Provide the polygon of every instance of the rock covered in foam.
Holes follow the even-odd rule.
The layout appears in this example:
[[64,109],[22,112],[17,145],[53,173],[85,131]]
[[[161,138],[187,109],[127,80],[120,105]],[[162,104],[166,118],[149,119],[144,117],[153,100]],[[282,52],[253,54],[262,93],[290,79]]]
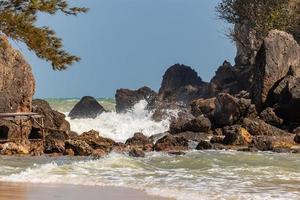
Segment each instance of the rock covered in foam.
[[70,112],[68,116],[72,119],[85,118],[95,118],[102,113],[106,111],[105,110],[98,102],[94,97],[89,96],[85,96],[81,98],[81,99],[74,107]]

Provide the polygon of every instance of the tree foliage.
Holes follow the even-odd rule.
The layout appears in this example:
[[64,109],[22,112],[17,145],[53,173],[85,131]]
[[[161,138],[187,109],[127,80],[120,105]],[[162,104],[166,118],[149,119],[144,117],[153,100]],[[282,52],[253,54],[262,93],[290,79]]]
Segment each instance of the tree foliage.
[[43,13],[53,15],[60,12],[68,16],[86,12],[88,8],[78,7],[71,7],[68,2],[68,0],[0,0],[0,29],[1,33],[14,40],[24,42],[30,50],[34,52],[40,58],[50,62],[54,70],[61,70],[65,69],[70,65],[80,60],[78,57],[70,54],[63,49],[62,39],[58,38],[53,30],[45,26],[39,28],[36,24],[39,14]]
[[[218,14],[219,18],[224,20],[231,24],[242,24],[247,23],[250,29],[255,31],[256,38],[261,39],[265,37],[271,29],[276,29],[288,32],[292,34],[298,39],[300,36],[299,23],[299,19],[300,14],[299,10],[300,0],[222,0],[218,5],[216,9]],[[233,30],[230,35],[235,39],[235,34]]]

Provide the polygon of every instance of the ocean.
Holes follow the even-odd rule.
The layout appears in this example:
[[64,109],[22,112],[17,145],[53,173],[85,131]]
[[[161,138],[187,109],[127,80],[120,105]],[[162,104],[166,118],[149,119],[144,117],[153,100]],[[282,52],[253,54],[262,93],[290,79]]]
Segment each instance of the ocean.
[[[146,153],[146,158],[132,158],[126,155],[113,153],[103,158],[97,159],[85,157],[0,157],[0,181],[9,182],[86,185],[91,186],[122,186],[142,190],[150,194],[174,198],[178,200],[202,200],[276,199],[300,199],[300,154],[294,154],[263,152],[254,153],[231,151],[216,151],[190,151],[183,155],[171,155],[156,152]],[[114,110],[114,99],[97,99],[110,112],[102,114],[95,119],[86,119],[70,120],[71,129],[79,133],[93,129],[99,131],[101,135],[123,142],[137,131],[141,131],[148,136],[166,131],[170,123],[169,119],[159,122],[152,121],[150,112],[145,110],[145,102],[141,101],[130,112],[123,114],[117,114]],[[67,114],[79,99],[47,99],[52,108]],[[169,111],[170,116],[176,115],[176,111]]]

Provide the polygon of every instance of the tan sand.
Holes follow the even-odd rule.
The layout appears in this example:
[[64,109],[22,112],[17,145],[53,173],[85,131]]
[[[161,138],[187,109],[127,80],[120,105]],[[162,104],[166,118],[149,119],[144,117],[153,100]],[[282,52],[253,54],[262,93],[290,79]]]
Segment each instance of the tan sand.
[[153,196],[148,195],[142,191],[131,189],[119,187],[78,186],[69,185],[35,184],[7,183],[4,183],[0,182],[0,200],[172,200],[169,199]]

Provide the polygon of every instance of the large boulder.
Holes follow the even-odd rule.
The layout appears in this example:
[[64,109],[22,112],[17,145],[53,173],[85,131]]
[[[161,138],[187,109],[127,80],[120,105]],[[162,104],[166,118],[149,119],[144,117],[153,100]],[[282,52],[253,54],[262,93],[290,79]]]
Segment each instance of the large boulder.
[[81,99],[74,107],[70,112],[68,116],[72,119],[81,118],[95,118],[102,113],[106,111],[105,110],[98,102],[94,97],[89,96],[85,96],[81,98]]
[[273,87],[287,75],[291,67],[300,67],[300,47],[296,41],[294,40],[293,36],[285,32],[280,31],[276,30],[272,30],[264,40],[262,45],[256,57],[256,62],[255,83],[253,91],[253,99],[258,108],[261,109],[269,104],[268,98]]
[[177,137],[169,134],[165,136],[157,141],[154,147],[154,150],[157,151],[163,151],[168,152],[177,151],[181,151],[188,150],[188,140],[183,137]]
[[92,149],[97,150],[101,150],[105,152],[110,152],[116,144],[116,142],[111,139],[107,138],[101,137],[98,132],[94,130],[90,130],[90,131],[82,133],[82,134],[74,138],[75,140],[79,140],[84,142],[88,144]]
[[133,108],[135,104],[137,104],[139,101],[144,100],[147,102],[149,110],[150,108],[151,110],[154,106],[156,97],[157,97],[157,93],[149,88],[147,87],[143,87],[137,90],[121,89],[118,89],[116,92],[115,99],[116,97],[116,112],[121,113],[121,112],[125,112]]
[[222,142],[223,144],[228,145],[249,145],[252,141],[252,137],[248,131],[244,128],[239,125],[235,125],[231,126],[225,127],[223,129],[223,133],[225,136]]
[[[32,111],[40,114],[44,116],[44,125],[46,129],[46,135],[47,135],[54,132],[61,132],[61,134],[69,133],[70,131],[70,126],[69,122],[65,119],[65,115],[57,111],[53,110],[52,109],[47,101],[40,99],[34,99],[32,103]],[[37,124],[33,122],[33,128],[31,132],[32,137],[33,136],[37,135],[36,132],[40,130],[41,127]],[[30,138],[33,139],[38,139],[36,138]]]
[[281,136],[289,134],[283,130],[282,130],[264,122],[263,120],[257,119],[253,119],[245,118],[242,125],[250,134],[254,136],[258,135],[277,136]]
[[244,90],[245,91],[250,91],[251,89],[253,78],[254,70],[254,66],[250,65],[244,66],[232,66],[229,62],[225,61],[217,70],[215,75],[211,80],[209,84],[209,96],[214,96],[220,93],[228,93],[232,95],[238,94],[239,93]]
[[173,121],[170,125],[170,133],[173,134],[178,134],[184,132],[202,132],[206,133],[210,132],[211,127],[211,123],[209,119],[205,117],[201,116],[198,117],[190,120],[179,120]]
[[291,151],[295,144],[294,139],[293,141],[293,136],[292,134],[288,134],[284,136],[271,136],[263,135],[255,136],[253,137],[253,141],[251,146],[261,151],[269,151],[282,152]]
[[[35,91],[35,82],[30,65],[26,61],[19,51],[15,50],[9,43],[7,38],[0,33],[0,92],[0,113],[19,112],[31,112],[32,97]],[[6,124],[9,131],[8,139],[12,139],[15,137],[20,138],[20,134],[13,134],[15,127],[11,126],[7,123],[0,120],[2,124]],[[24,123],[23,132],[24,135],[27,139],[30,132],[31,121]],[[0,135],[2,135],[1,131]]]
[[204,99],[201,98],[201,99],[194,100],[191,104],[191,113],[196,117],[203,115],[211,119],[214,113],[216,107],[215,103],[216,99],[214,96],[214,98]]
[[215,105],[216,103],[216,106],[214,114],[214,121],[216,126],[221,126],[232,125],[238,122],[244,118],[245,117],[250,116],[254,116],[256,115],[256,111],[254,105],[251,104],[251,99],[237,98],[226,93],[221,93],[217,95]]
[[206,95],[207,91],[207,83],[203,82],[201,78],[198,76],[197,72],[190,67],[184,65],[176,64],[167,69],[164,75],[159,92],[159,100],[169,102],[181,102],[185,104],[189,103],[193,100],[197,99]]
[[291,68],[289,74],[280,81],[276,86],[272,92],[272,96],[271,97],[272,101],[276,104],[276,109],[274,110],[277,115],[282,118],[289,122],[298,123],[299,123],[300,119],[300,73],[298,74],[297,70],[300,70],[300,65],[296,68]]
[[274,108],[271,108],[269,107],[267,108],[260,113],[260,115],[261,119],[267,123],[277,127],[280,127],[283,123],[283,119],[282,119],[279,117],[277,115],[274,110]]
[[65,151],[65,141],[69,139],[69,136],[66,134],[65,134],[58,132],[52,132],[45,137],[44,148],[45,153],[64,153]]
[[65,142],[65,147],[67,152],[69,152],[71,150],[74,154],[76,156],[88,156],[92,155],[94,151],[89,144],[88,144],[84,141],[77,139],[71,139],[66,141]]
[[126,140],[125,144],[131,147],[134,147],[139,148],[145,150],[152,150],[153,146],[153,143],[151,139],[150,139],[142,133],[138,132],[139,133],[135,133],[134,136]]

